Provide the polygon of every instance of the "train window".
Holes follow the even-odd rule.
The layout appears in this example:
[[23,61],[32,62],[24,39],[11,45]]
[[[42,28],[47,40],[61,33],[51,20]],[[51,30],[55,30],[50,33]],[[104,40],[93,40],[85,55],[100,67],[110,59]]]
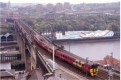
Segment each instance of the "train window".
[[68,59],[69,59],[67,56],[65,57]]
[[68,59],[68,57],[66,56],[64,57]]
[[81,65],[80,61],[79,64]]
[[68,60],[72,60],[68,57],[67,58]]
[[64,55],[63,56],[64,58]]
[[75,62],[78,63],[78,61]]
[[69,58],[67,56],[64,57]]
[[65,57],[64,54],[63,57]]
[[71,61],[72,61],[71,57],[70,60]]
[[72,58],[71,61],[74,61]]

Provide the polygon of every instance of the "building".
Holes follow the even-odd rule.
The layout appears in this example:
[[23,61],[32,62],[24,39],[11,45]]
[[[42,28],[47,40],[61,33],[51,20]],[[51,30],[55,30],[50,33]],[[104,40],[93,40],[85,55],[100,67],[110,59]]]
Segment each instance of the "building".
[[0,8],[4,8],[3,9],[7,8],[7,4],[5,3],[0,2]]
[[15,80],[15,70],[0,70],[0,80]]
[[44,10],[44,8],[42,4],[37,4],[36,7],[36,12],[43,12]]
[[113,56],[106,55],[108,56],[105,56],[103,60],[101,60],[95,61],[98,63],[103,65],[112,64],[113,64],[113,68],[118,69],[116,70],[120,70],[120,60],[117,59],[112,57]]
[[46,6],[47,13],[48,12],[52,12],[54,9],[54,5],[50,3],[49,2]]
[[8,33],[4,34],[0,34],[0,41],[13,41],[13,39],[14,39],[12,34]]
[[15,11],[11,13],[10,16],[11,18],[15,19],[19,19],[20,17],[20,16],[19,12]]
[[71,7],[71,6],[69,2],[65,2],[64,5],[64,10],[68,10],[69,9],[70,11]]
[[9,63],[0,63],[0,70],[5,69],[6,70],[10,70],[11,68],[11,63],[7,62]]
[[107,30],[102,30],[104,31],[100,30],[96,30],[98,31],[67,31],[66,30],[65,35],[64,34],[63,36],[61,32],[57,33],[56,34],[56,38],[59,39],[77,39],[88,38],[92,38],[105,37],[113,37],[114,33],[113,31]]
[[41,74],[43,74],[41,70],[39,69],[35,69],[31,71],[26,75],[26,79],[29,80],[45,80],[43,75]]
[[63,11],[63,4],[61,3],[57,3],[55,6],[55,11],[59,12]]
[[114,34],[114,32],[109,30],[103,30],[105,31],[98,30],[94,32],[94,36],[97,37],[112,37]]
[[10,9],[11,7],[11,5],[10,0],[7,4],[7,9]]

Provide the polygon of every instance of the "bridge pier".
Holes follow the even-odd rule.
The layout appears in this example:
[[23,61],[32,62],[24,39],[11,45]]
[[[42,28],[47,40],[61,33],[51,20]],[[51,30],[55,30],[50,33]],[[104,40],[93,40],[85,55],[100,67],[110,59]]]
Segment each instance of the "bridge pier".
[[[26,49],[26,45],[22,38],[21,34],[20,36],[20,32],[19,30],[18,33],[16,29],[16,36],[17,42],[19,46],[19,49],[21,53],[21,61],[25,63],[25,70],[26,72],[30,71],[29,65],[30,66],[31,66],[30,62],[31,60],[29,59],[31,59],[29,54],[27,50]],[[29,62],[28,63],[28,61],[29,61]]]
[[25,64],[26,72],[32,71],[31,70],[31,55],[29,51],[28,50],[27,48],[26,50],[26,54],[25,59],[26,57]]
[[25,61],[25,56],[24,58],[25,54],[24,56],[25,51],[25,47],[24,44],[21,39],[19,35],[17,33],[17,43],[18,43],[21,54],[22,59],[20,60]]
[[[34,44],[31,48],[31,69],[36,69],[37,59],[36,57],[37,53],[37,49],[35,45]],[[33,47],[33,48],[32,49],[32,47]]]
[[[27,72],[31,71],[31,70],[36,68],[36,64],[33,62],[36,62],[36,49],[33,50],[33,48],[30,49],[30,52],[27,48],[26,50],[26,43],[24,38],[23,40],[24,36],[21,35],[23,34],[19,31],[16,36],[17,38],[17,40],[21,54],[22,59],[21,59],[24,63],[25,61],[25,71]],[[32,57],[33,56],[35,57]]]

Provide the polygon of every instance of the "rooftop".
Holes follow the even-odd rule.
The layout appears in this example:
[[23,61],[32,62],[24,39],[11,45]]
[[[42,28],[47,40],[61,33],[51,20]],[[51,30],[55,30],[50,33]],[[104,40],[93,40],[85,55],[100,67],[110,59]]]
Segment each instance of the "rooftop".
[[[119,70],[120,68],[120,60],[119,60],[115,58],[111,58],[113,57],[108,55],[106,56],[105,56],[103,60],[101,60],[95,61],[103,65],[112,64],[113,64],[113,67]],[[112,59],[112,63],[111,61]]]
[[[114,32],[109,30],[102,30],[104,31],[100,30],[96,30],[98,31],[66,31],[64,36],[62,33],[63,32],[56,32],[56,36],[55,34],[56,38],[57,39],[79,39],[84,38],[97,37],[112,37],[114,34]],[[48,33],[46,34],[43,35],[48,35]],[[51,33],[49,33],[49,34],[50,34]]]
[[14,77],[15,75],[15,70],[1,70],[0,72],[0,76],[1,78],[10,77]]
[[0,51],[0,54],[20,54],[20,52],[18,51],[13,51],[15,50],[11,51],[7,50],[9,51]]

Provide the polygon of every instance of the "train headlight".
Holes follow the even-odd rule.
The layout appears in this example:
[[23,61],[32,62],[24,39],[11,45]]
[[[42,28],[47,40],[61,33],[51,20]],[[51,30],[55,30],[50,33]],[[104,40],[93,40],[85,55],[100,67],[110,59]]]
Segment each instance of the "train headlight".
[[93,69],[91,67],[90,71],[90,75],[93,76],[94,76]]
[[90,75],[93,76],[97,75],[98,71],[98,69],[96,68],[91,68],[90,71]]

